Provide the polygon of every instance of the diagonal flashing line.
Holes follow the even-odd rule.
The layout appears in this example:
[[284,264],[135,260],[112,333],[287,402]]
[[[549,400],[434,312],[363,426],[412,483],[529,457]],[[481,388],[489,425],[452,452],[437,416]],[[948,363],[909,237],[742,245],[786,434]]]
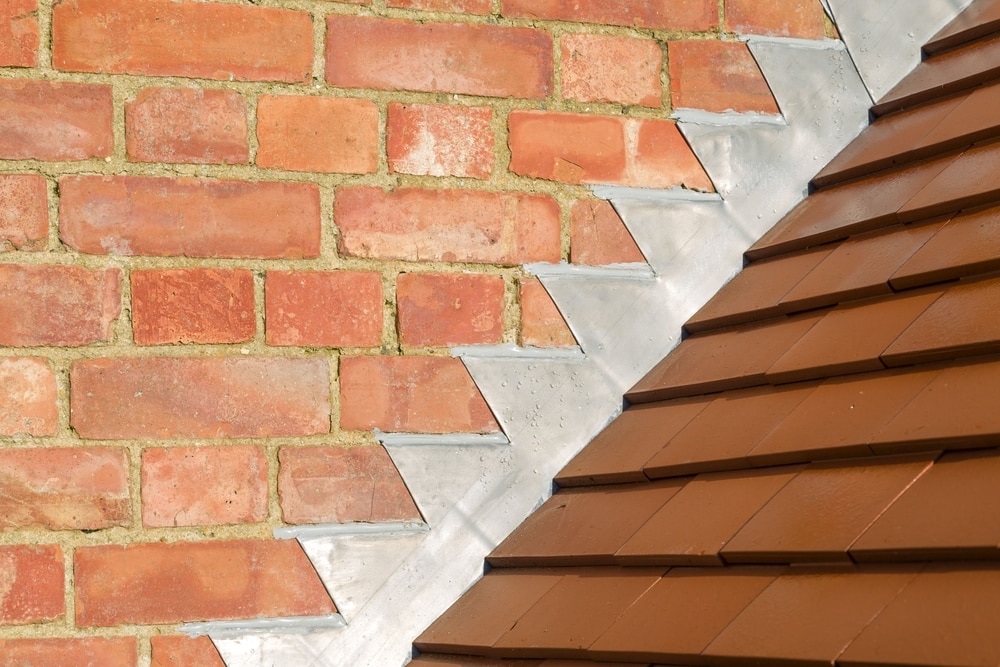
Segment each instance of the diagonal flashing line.
[[379,534],[391,534],[427,532],[429,528],[426,523],[418,521],[408,522],[363,523],[329,524],[316,524],[305,526],[295,526],[278,528],[274,529],[273,534],[276,539],[288,539],[292,538],[304,540],[328,537]]
[[511,443],[504,433],[481,434],[465,433],[440,434],[386,433],[374,429],[375,438],[385,447],[408,446],[436,445],[453,446],[506,446]]
[[179,631],[191,637],[209,635],[214,638],[239,637],[251,634],[306,634],[314,632],[345,628],[347,623],[340,613],[331,615],[227,621],[218,621],[187,623],[180,626]]

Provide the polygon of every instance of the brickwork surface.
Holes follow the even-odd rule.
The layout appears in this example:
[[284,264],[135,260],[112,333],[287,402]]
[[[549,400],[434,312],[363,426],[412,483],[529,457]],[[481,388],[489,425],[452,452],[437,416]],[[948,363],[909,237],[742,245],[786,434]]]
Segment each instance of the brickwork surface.
[[272,529],[290,524],[414,520],[420,513],[373,432],[495,433],[499,427],[461,362],[449,356],[450,346],[471,344],[574,345],[574,339],[540,283],[523,272],[522,263],[563,261],[595,265],[643,261],[612,207],[592,197],[587,184],[711,190],[712,185],[669,116],[679,106],[774,112],[773,100],[737,33],[815,38],[828,29],[816,0],[761,3],[731,0],[354,0],[319,2],[292,0],[0,0],[0,654],[3,664],[221,665],[211,644],[177,635],[178,622],[331,613],[335,609],[297,543],[273,540]]

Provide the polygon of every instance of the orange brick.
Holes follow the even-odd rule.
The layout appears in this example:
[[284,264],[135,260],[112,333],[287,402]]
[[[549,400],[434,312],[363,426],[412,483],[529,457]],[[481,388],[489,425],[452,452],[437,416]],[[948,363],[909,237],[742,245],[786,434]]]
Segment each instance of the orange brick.
[[491,125],[492,109],[488,107],[459,107],[455,106],[389,103],[388,112],[386,146],[390,172],[423,175],[468,177],[483,179],[488,178],[493,168],[494,135]]
[[356,347],[373,347],[381,344],[383,324],[383,301],[381,275],[373,272],[338,271],[328,272],[282,271],[268,271],[266,278],[265,308],[266,318],[266,340],[269,345],[285,346]]
[[0,67],[32,67],[38,64],[39,32],[37,17],[37,0],[6,0],[0,6]]
[[376,522],[417,520],[421,517],[403,481],[384,448],[380,446],[367,446],[347,449],[336,447],[284,447],[279,452],[280,471],[278,481],[279,496],[284,521],[291,524],[320,523]]
[[552,197],[511,192],[488,192],[468,190],[427,190],[415,188],[399,188],[389,192],[373,187],[339,188],[335,201],[334,218],[339,228],[338,247],[344,256],[422,261],[475,262],[499,264],[517,264],[533,262],[558,262],[560,257],[560,214],[558,205]]
[[499,343],[503,333],[504,281],[502,276],[477,274],[441,274],[407,273],[399,276],[397,282],[397,302],[400,337],[403,344],[411,346],[438,346]]
[[483,398],[460,359],[441,357],[384,357],[341,357],[340,365],[341,428],[349,430],[368,430],[376,428],[389,432],[444,433],[462,432],[485,433],[497,432],[499,428]]
[[635,154],[631,155],[626,184],[636,187],[657,188],[667,188],[679,186],[689,189],[701,191],[713,191],[713,186],[702,166],[680,133],[673,121],[647,120],[631,120],[628,132],[637,135],[637,146]]
[[20,545],[16,546],[0,546],[0,578],[3,594],[0,598],[0,624],[18,624],[35,623],[61,618],[65,613],[63,552],[59,545],[30,546]]
[[23,434],[34,436],[54,435],[58,427],[57,393],[55,375],[45,360],[41,358],[3,357],[0,361],[0,436]]
[[138,656],[136,639],[131,637],[90,637],[84,638],[14,639],[0,639],[0,653],[5,667],[28,665],[32,667],[65,667],[69,666],[134,667],[138,664]]
[[113,112],[111,87],[97,84],[63,83],[17,79],[0,79],[0,159],[35,159],[52,161],[75,160],[110,156],[114,143],[112,127]]
[[612,102],[624,104],[636,104],[657,108],[661,106],[662,90],[660,80],[663,57],[659,44],[655,40],[590,34],[568,34],[561,37],[562,61],[562,94],[564,98],[588,102]]
[[241,95],[233,91],[195,88],[144,88],[125,107],[126,129],[126,150],[130,160],[146,162],[193,163],[208,164],[246,164],[249,158],[246,102]]
[[778,113],[778,109],[769,88],[747,46],[741,42],[725,42],[714,40],[684,40],[672,42],[668,45],[669,53],[670,87],[673,106],[677,108],[690,108],[718,112],[729,110],[744,112]]
[[330,173],[374,173],[378,167],[379,113],[375,104],[368,100],[294,96],[274,96],[264,95],[259,98],[257,132],[259,147],[256,160],[259,167]]
[[218,620],[331,614],[335,609],[313,567],[297,542],[293,540],[237,540],[233,541],[158,543],[80,547],[74,553],[76,620],[78,626],[110,626],[124,624],[160,624],[199,620]]
[[210,638],[206,636],[191,637],[180,635],[157,635],[150,638],[151,650],[152,655],[150,667],[225,667],[225,664]]
[[131,516],[127,451],[115,448],[68,448],[6,449],[0,452],[0,528],[38,527],[53,530],[93,530],[131,524]]
[[328,83],[337,87],[460,93],[485,96],[542,99],[551,92],[553,75],[552,38],[547,32],[534,29],[465,24],[425,23],[377,18],[332,15],[327,18],[326,75]]
[[605,0],[502,0],[501,8],[503,16],[560,20],[674,30],[701,31],[716,27],[718,23],[717,5],[715,0],[616,0],[612,2]]
[[170,179],[133,176],[65,176],[60,179],[60,233],[63,241],[74,249],[90,254],[257,258],[298,258],[318,256],[320,240],[320,205],[318,187],[305,183],[225,181],[189,178]]
[[521,329],[519,341],[522,346],[543,347],[568,347],[576,344],[575,339],[553,300],[537,278],[526,278],[521,281],[520,288],[521,318]]
[[329,367],[324,358],[245,357],[168,358],[81,359],[71,365],[71,424],[81,437],[94,439],[259,437],[312,435],[329,432]]
[[113,321],[120,315],[121,301],[121,273],[120,269],[90,270],[78,266],[60,265],[27,265],[5,264],[0,266],[0,311],[4,314],[0,322],[0,345],[16,346],[78,346],[100,341],[111,341]]
[[764,4],[757,0],[725,0],[726,24],[728,29],[738,33],[749,34],[794,37],[816,39],[825,37],[825,15],[821,4],[810,0],[773,0]]
[[190,269],[134,270],[131,274],[133,330],[135,343],[142,345],[181,343],[231,343],[252,340],[256,329],[253,276],[249,270],[231,269],[194,268]]
[[0,176],[0,251],[15,249],[29,251],[43,250],[47,242],[49,219],[47,200],[47,189],[45,177],[37,175],[6,174]]
[[388,0],[387,6],[395,8],[405,8],[432,11],[450,12],[473,15],[488,15],[492,7],[492,0]]
[[153,448],[144,450],[142,455],[141,486],[143,524],[148,527],[236,524],[260,522],[267,518],[268,485],[268,463],[262,448],[253,446],[232,446],[222,447],[195,446],[191,447]]
[[311,81],[313,42],[312,22],[307,12],[224,3],[163,0],[74,0],[57,4],[53,9],[52,30],[53,65],[60,70],[176,76],[228,80],[256,80],[306,82]]
[[510,170],[520,175],[572,183],[622,183],[626,168],[626,147],[623,120],[618,117],[539,111],[513,111],[509,117],[509,143],[511,151]]
[[646,262],[643,255],[619,216],[608,201],[585,199],[574,203],[571,214],[571,261],[578,264],[593,265],[603,265],[623,263]]

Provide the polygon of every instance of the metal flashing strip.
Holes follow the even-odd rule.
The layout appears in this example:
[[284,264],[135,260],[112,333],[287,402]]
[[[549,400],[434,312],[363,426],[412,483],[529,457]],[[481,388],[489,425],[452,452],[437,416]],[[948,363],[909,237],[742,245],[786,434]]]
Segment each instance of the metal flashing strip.
[[736,112],[731,110],[723,112],[712,112],[703,110],[683,108],[678,108],[671,114],[671,118],[678,121],[730,127],[735,126],[764,124],[777,125],[787,125],[784,117],[779,114],[768,114],[756,112]]
[[183,624],[179,627],[179,631],[191,637],[208,635],[214,638],[240,637],[249,634],[269,633],[292,634],[303,634],[346,627],[346,622],[340,613],[323,616],[296,617],[225,621],[197,622]]
[[590,189],[596,198],[607,200],[620,199],[647,201],[721,201],[721,196],[714,192],[702,192],[681,187],[677,187],[661,190],[649,188],[638,188],[622,186],[602,185],[590,185]]
[[460,346],[451,349],[452,356],[464,358],[493,358],[551,360],[576,360],[583,361],[585,356],[580,346],[575,346],[560,348],[550,348],[524,347],[510,344],[508,345]]
[[605,280],[621,280],[652,281],[656,278],[649,265],[644,263],[616,264],[601,266],[573,265],[563,262],[558,264],[546,263],[538,263],[528,264],[523,267],[527,272],[540,278],[595,278]]
[[301,526],[292,526],[273,529],[273,534],[276,539],[291,539],[306,540],[327,537],[352,535],[412,533],[426,532],[429,528],[426,523],[415,521],[408,522],[362,523],[361,522],[338,524],[316,524]]
[[770,44],[778,44],[802,48],[821,49],[846,50],[845,44],[840,40],[828,38],[811,39],[763,35],[741,35],[741,39],[751,45],[763,43]]
[[505,434],[501,433],[482,434],[468,433],[436,434],[402,433],[384,433],[375,428],[373,432],[376,438],[382,445],[387,447],[432,445],[451,446],[486,446],[509,445],[509,441]]

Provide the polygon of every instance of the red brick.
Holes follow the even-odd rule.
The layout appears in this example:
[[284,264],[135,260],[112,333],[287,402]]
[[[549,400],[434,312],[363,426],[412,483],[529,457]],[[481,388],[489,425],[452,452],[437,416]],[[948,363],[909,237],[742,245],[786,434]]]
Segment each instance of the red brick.
[[0,311],[5,315],[0,321],[0,345],[16,346],[77,346],[111,339],[113,321],[119,316],[121,307],[121,273],[120,269],[90,270],[78,266],[60,265],[28,265],[0,264]]
[[142,455],[141,486],[143,524],[148,527],[210,525],[260,522],[267,518],[268,487],[268,463],[262,448],[253,446],[194,446],[190,447],[152,448],[144,450]]
[[206,636],[191,637],[180,635],[158,635],[150,638],[152,656],[150,667],[225,667],[225,664],[210,638]]
[[520,283],[521,322],[520,343],[523,346],[542,347],[566,347],[575,345],[576,341],[574,337],[551,297],[537,278],[525,278]]
[[44,359],[34,358],[2,357],[0,361],[0,436],[23,434],[34,436],[54,435],[58,427],[57,393],[55,375]]
[[377,522],[419,520],[420,515],[402,479],[384,448],[380,446],[366,446],[347,449],[338,447],[284,447],[279,452],[280,473],[277,481],[284,522],[293,524],[320,523]]
[[702,31],[716,27],[718,23],[717,4],[715,0],[616,0],[612,2],[605,0],[502,0],[502,15],[510,17],[563,20],[673,30]]
[[0,79],[0,159],[35,159],[52,161],[75,160],[110,156],[114,143],[112,127],[113,109],[111,86],[93,84],[63,83],[17,79]]
[[306,82],[311,80],[313,44],[312,21],[306,12],[232,4],[165,0],[67,0],[56,5],[53,12],[53,65],[58,69],[74,71],[141,74],[231,80],[256,80]]
[[697,191],[713,191],[712,184],[700,163],[680,133],[673,121],[647,120],[630,120],[628,132],[635,135],[637,147],[634,155],[630,155],[628,175],[625,180],[625,184],[636,187],[657,188],[667,188],[679,186]]
[[690,108],[718,112],[730,110],[742,112],[758,112],[775,114],[779,111],[768,86],[745,43],[710,40],[684,40],[669,43],[669,63],[671,99],[674,108]]
[[306,183],[225,181],[189,178],[170,179],[133,176],[66,176],[60,179],[60,233],[63,241],[76,250],[90,254],[255,258],[298,258],[318,256],[321,230],[319,192],[315,185]]
[[178,343],[231,343],[251,340],[256,331],[253,274],[248,270],[236,269],[193,268],[189,269],[133,270],[131,276],[133,330],[135,343],[142,345]]
[[20,545],[16,546],[0,546],[0,625],[34,623],[61,618],[65,613],[63,552],[59,545],[32,546]]
[[0,251],[13,249],[35,251],[44,249],[47,242],[49,220],[46,181],[44,177],[36,175],[5,174],[0,176]]
[[136,639],[131,637],[89,637],[85,638],[16,639],[0,639],[0,663],[5,667],[19,667],[27,665],[31,667],[66,667],[70,665],[74,667],[136,667],[138,660]]
[[406,8],[431,11],[451,12],[472,15],[488,15],[492,7],[492,0],[388,0],[387,6],[395,8]]
[[373,347],[381,344],[383,325],[383,300],[381,275],[373,272],[347,271],[319,272],[291,271],[269,271],[266,278],[265,308],[266,340],[269,345],[284,346],[357,347]]
[[339,188],[335,202],[334,218],[339,228],[338,247],[343,256],[424,261],[473,262],[500,264],[517,264],[533,262],[559,262],[561,249],[559,206],[552,197],[511,192],[489,192],[466,190],[427,190],[415,188],[399,188],[389,192],[373,187]]
[[249,159],[249,151],[246,102],[241,95],[232,91],[195,88],[144,88],[125,107],[126,129],[126,149],[129,159],[142,162],[194,163],[206,164],[246,164]]
[[510,169],[516,174],[571,183],[622,183],[626,168],[626,141],[623,119],[615,117],[540,111],[513,111],[509,117],[509,142],[511,153]]
[[504,281],[502,276],[464,273],[431,274],[423,273],[405,273],[397,278],[397,301],[399,330],[402,343],[409,346],[441,346],[471,344],[499,344],[503,333]]
[[588,102],[609,102],[625,104],[636,104],[657,108],[661,106],[662,90],[660,80],[663,57],[659,44],[655,40],[591,34],[568,34],[561,37],[562,59],[562,94],[564,98]]
[[313,567],[297,542],[293,540],[236,540],[232,541],[159,543],[81,547],[76,549],[74,570],[77,626],[110,626],[122,624],[161,624],[200,620],[249,619],[267,617],[323,615],[333,613],[335,609]]
[[5,0],[0,6],[0,66],[31,67],[38,65],[39,32],[37,17],[37,0]]
[[53,530],[92,530],[117,526],[128,526],[131,522],[128,463],[127,452],[122,449],[73,447],[75,448],[7,449],[0,451],[0,528],[38,527]]
[[340,87],[460,93],[485,96],[542,99],[551,92],[553,75],[552,38],[547,32],[532,29],[468,24],[422,23],[401,20],[333,15],[327,18],[326,75],[329,84]]
[[259,167],[330,173],[374,173],[378,168],[379,114],[377,106],[369,100],[295,96],[274,96],[264,95],[259,98],[257,132],[259,146],[256,162]]
[[571,261],[578,264],[593,265],[603,265],[623,263],[645,262],[645,258],[615,210],[608,201],[587,199],[574,202],[571,214]]
[[794,37],[816,39],[825,37],[825,15],[821,5],[811,0],[773,0],[764,4],[756,0],[725,0],[726,24],[729,29],[737,33]]
[[492,109],[488,107],[460,107],[456,106],[390,103],[388,109],[386,147],[390,172],[420,175],[465,177],[485,179],[491,174],[494,162],[494,135],[491,125]]
[[74,362],[71,367],[71,424],[81,437],[99,439],[164,438],[204,437],[208,438],[312,435],[329,432],[329,372],[327,360],[322,358],[251,357],[151,358],[93,359]]
[[388,432],[441,433],[464,432],[486,433],[497,432],[499,428],[483,398],[465,367],[459,359],[442,357],[341,357],[340,365],[341,428],[351,430],[369,430],[375,428]]

